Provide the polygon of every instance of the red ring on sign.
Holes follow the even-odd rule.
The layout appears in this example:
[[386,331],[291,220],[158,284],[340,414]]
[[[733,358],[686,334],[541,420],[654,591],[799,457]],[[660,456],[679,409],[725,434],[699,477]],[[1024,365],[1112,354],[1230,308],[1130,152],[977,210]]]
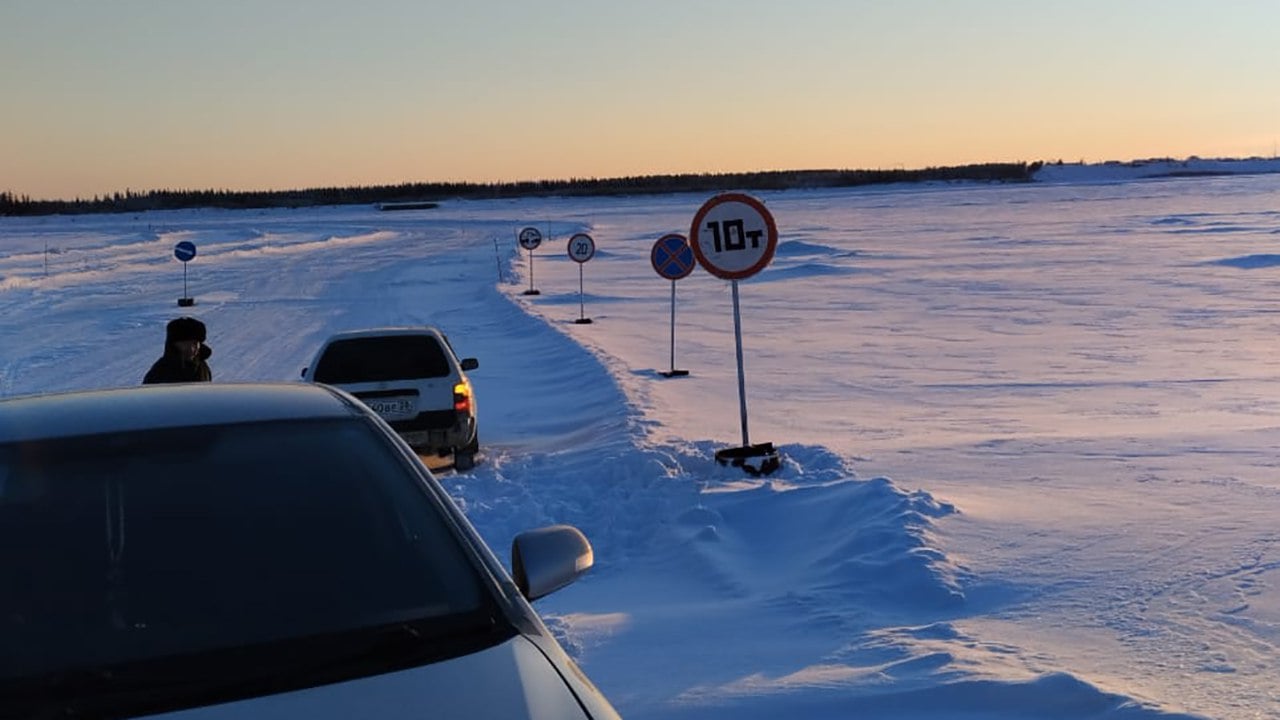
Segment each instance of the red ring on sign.
[[[775,252],[778,238],[778,234],[775,222],[771,214],[759,200],[742,193],[723,193],[708,200],[698,211],[693,218],[689,237],[690,245],[699,264],[711,274],[722,279],[735,280],[749,277],[757,273],[770,263]],[[765,221],[768,236],[764,253],[752,266],[738,271],[727,270],[714,266],[700,250],[699,231],[702,222],[712,209],[726,202],[739,202],[752,207]]]
[[[593,238],[589,235],[585,233],[577,233],[570,237],[566,247],[570,259],[580,264],[584,264],[594,257],[596,250],[595,244]],[[583,237],[588,244],[590,251],[585,257],[579,257],[573,253],[574,242]]]

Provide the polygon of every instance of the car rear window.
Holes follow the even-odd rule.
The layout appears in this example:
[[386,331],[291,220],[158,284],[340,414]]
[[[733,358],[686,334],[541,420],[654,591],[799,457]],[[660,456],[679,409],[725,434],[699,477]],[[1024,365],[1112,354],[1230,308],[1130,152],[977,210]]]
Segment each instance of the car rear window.
[[427,335],[399,335],[391,336],[346,339],[333,342],[326,348],[315,369],[314,381],[327,384],[342,384],[444,377],[450,374],[451,368],[443,349],[434,337]]

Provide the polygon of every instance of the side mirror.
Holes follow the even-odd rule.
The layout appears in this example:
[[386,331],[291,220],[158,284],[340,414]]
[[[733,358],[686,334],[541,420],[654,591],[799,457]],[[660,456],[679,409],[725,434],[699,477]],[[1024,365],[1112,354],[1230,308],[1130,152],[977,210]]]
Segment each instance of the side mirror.
[[463,371],[476,370],[479,366],[477,358],[465,358],[460,361],[460,366]]
[[588,540],[577,528],[567,525],[554,525],[521,533],[513,539],[512,552],[513,578],[522,594],[530,601],[543,597],[572,583],[594,564],[593,550]]
[[308,367],[304,367],[301,371],[301,377],[305,379],[307,375],[307,373],[309,369]]

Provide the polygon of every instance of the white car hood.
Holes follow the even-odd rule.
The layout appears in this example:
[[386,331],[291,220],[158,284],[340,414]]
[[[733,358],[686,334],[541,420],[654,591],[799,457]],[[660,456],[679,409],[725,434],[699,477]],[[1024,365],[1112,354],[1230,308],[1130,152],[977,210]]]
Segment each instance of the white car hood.
[[364,718],[375,719],[462,718],[516,720],[521,718],[561,720],[586,717],[572,693],[546,657],[527,639],[520,635],[502,644],[473,654],[410,669],[318,687],[151,716],[152,720],[224,720],[250,718],[257,720],[312,720]]

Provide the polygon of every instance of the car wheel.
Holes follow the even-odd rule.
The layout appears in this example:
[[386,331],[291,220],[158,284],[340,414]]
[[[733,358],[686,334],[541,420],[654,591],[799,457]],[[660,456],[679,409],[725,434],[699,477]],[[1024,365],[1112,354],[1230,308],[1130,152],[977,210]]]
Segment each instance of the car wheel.
[[473,440],[464,447],[457,450],[454,454],[454,468],[458,471],[467,471],[473,468],[476,464],[475,457],[479,449],[478,431]]

